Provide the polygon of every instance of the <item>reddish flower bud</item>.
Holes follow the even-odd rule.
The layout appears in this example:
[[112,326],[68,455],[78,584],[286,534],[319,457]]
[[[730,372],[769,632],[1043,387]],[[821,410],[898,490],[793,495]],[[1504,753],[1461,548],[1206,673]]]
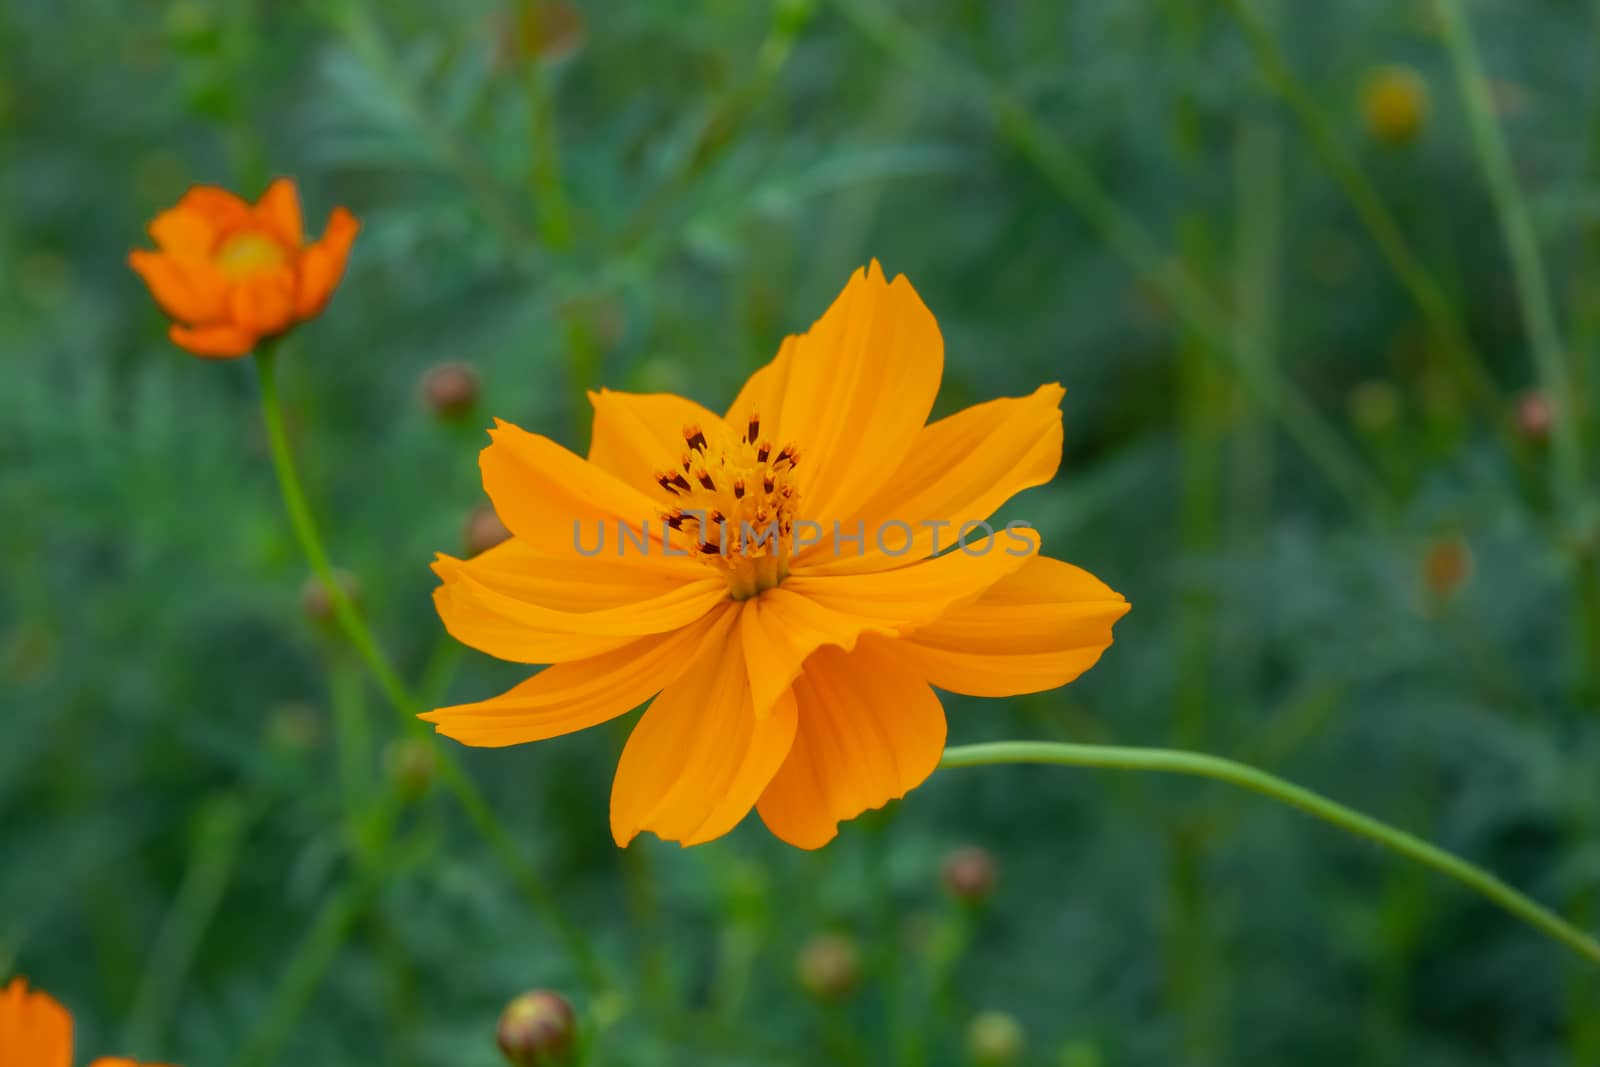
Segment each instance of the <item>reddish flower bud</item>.
[[1517,398],[1515,410],[1515,424],[1522,437],[1532,443],[1541,445],[1547,442],[1554,427],[1556,412],[1546,394],[1538,390],[1528,390]]
[[[334,619],[333,598],[329,590],[319,577],[312,575],[303,584],[300,598],[303,611],[314,623],[327,624]],[[340,589],[352,604],[358,603],[360,599],[360,585],[355,576],[346,570],[335,570],[334,577]]]
[[1422,572],[1424,584],[1430,595],[1438,600],[1448,599],[1458,592],[1471,576],[1473,560],[1469,545],[1460,536],[1448,536],[1437,539],[1428,546],[1422,562]]
[[985,849],[975,846],[965,846],[950,851],[943,860],[942,876],[945,887],[957,900],[967,904],[977,904],[983,902],[994,890],[997,879],[997,869],[993,856]]
[[828,933],[814,936],[802,948],[796,962],[796,976],[799,983],[810,995],[823,1000],[837,1000],[851,993],[860,981],[862,969],[860,953],[853,939],[844,934]]
[[479,396],[480,380],[475,368],[463,363],[452,362],[439,364],[429,369],[423,376],[421,390],[424,403],[434,415],[443,420],[456,420],[471,413]]
[[570,1004],[558,994],[544,989],[523,994],[511,1001],[501,1015],[497,1029],[497,1042],[508,1062],[519,1067],[554,1067],[570,1063],[577,1044],[577,1018]]

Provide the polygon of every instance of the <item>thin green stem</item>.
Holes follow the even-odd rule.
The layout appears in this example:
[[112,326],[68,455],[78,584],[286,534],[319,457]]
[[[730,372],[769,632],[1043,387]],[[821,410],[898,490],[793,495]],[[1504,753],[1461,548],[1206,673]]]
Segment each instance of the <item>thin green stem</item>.
[[947,748],[939,765],[950,768],[1024,763],[1172,773],[1213,779],[1269,797],[1430,868],[1474,890],[1510,914],[1596,964],[1600,964],[1600,941],[1476,865],[1417,837],[1297,785],[1244,764],[1219,757],[1170,749],[1018,741],[977,744]]
[[[548,247],[559,250],[568,246],[571,238],[570,212],[561,172],[558,129],[554,104],[540,55],[535,49],[526,59],[525,67],[530,115],[530,133],[534,156],[531,179],[540,214],[541,235]],[[523,33],[535,31],[537,22],[542,16],[539,4],[533,0],[522,0],[519,9]]]
[[553,895],[522,856],[510,834],[499,823],[485,799],[449,751],[445,751],[417,717],[421,710],[338,582],[306,500],[283,425],[275,374],[276,346],[268,342],[256,354],[263,418],[280,491],[301,547],[315,574],[327,589],[337,625],[368,668],[408,731],[432,743],[445,781],[474,826],[495,855],[519,883],[533,904],[554,928],[584,972],[587,980],[597,989],[608,986],[600,962],[580,932],[561,911]]
[[258,814],[233,794],[224,794],[209,802],[200,818],[192,853],[175,898],[151,952],[124,1031],[123,1047],[128,1050],[149,1050],[157,1045],[170,1019],[194,959],[234,871],[241,847]]
[[[1445,40],[1465,106],[1473,143],[1500,220],[1539,381],[1550,401],[1559,404],[1573,395],[1573,381],[1533,223],[1516,177],[1507,142],[1495,116],[1494,105],[1469,20],[1460,0],[1438,0],[1437,9],[1442,23]],[[1556,497],[1570,508],[1583,509],[1587,501],[1582,479],[1582,452],[1578,420],[1564,411],[1552,429],[1553,481]]]
[[1515,435],[1502,398],[1482,356],[1473,345],[1458,314],[1439,282],[1407,239],[1398,222],[1356,157],[1344,147],[1310,91],[1296,78],[1280,45],[1246,0],[1224,0],[1245,36],[1267,85],[1296,117],[1326,170],[1333,177],[1371,237],[1382,258],[1444,345],[1443,351],[1453,373],[1493,428],[1497,429],[1519,459],[1525,450]]
[[390,871],[400,866],[389,847],[403,804],[399,789],[390,789],[379,797],[367,813],[360,834],[370,845],[355,874],[328,896],[285,969],[263,1014],[241,1043],[232,1061],[234,1067],[267,1067],[275,1062],[323,979],[358,922],[372,904]]

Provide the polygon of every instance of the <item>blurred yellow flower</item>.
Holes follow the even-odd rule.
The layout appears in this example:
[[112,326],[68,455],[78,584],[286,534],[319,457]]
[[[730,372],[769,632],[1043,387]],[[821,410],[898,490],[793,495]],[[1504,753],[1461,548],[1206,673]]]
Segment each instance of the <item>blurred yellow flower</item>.
[[[73,1026],[71,1016],[61,1004],[45,993],[29,990],[25,980],[16,977],[0,993],[0,1067],[71,1067],[73,1054]],[[134,1061],[121,1058],[100,1058],[90,1067],[140,1067]]]
[[1414,139],[1425,125],[1429,110],[1429,96],[1426,82],[1414,69],[1402,66],[1385,66],[1372,71],[1364,80],[1361,92],[1362,113],[1369,134],[1378,140],[1394,144],[1406,143]]
[[835,836],[838,823],[905,794],[932,773],[945,746],[946,720],[934,688],[999,697],[1052,688],[1072,680],[1099,659],[1128,603],[1085,570],[1037,555],[1037,534],[1011,525],[978,543],[965,538],[1011,496],[1054,477],[1061,454],[1060,385],[1045,385],[1028,397],[994,400],[926,425],[942,377],[943,342],[935,320],[904,276],[888,282],[876,262],[856,275],[810,332],[786,339],[776,358],[748,381],[724,417],[677,395],[598,392],[588,460],[502,421],[480,458],[485,489],[513,538],[468,561],[440,556],[435,603],[447,628],[458,640],[505,660],[552,665],[500,697],[426,713],[442,733],[470,745],[501,746],[550,738],[613,719],[655,696],[622,752],[611,798],[612,835],[624,846],[643,830],[690,845],[726,834],[755,807],[774,834],[798,847],[817,848]]
[[210,358],[234,358],[249,354],[260,342],[320,314],[340,280],[359,224],[342,206],[331,213],[322,239],[306,243],[296,185],[286,178],[275,180],[255,206],[231,193],[215,187],[195,187],[172,209],[161,213],[148,227],[158,251],[134,250],[128,264],[140,275],[165,313],[175,321],[169,332],[173,342],[195,355]]

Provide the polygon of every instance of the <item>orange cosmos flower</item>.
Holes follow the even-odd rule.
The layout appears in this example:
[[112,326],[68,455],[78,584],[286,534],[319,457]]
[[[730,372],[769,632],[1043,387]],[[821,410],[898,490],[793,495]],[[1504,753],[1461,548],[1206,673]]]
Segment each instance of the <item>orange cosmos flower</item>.
[[[0,1067],[71,1067],[73,1051],[72,1019],[69,1013],[55,1000],[45,993],[28,990],[26,981],[15,977],[6,988],[0,990]],[[120,1058],[100,1058],[90,1067],[140,1067],[133,1061]]]
[[501,659],[552,665],[500,697],[426,713],[439,731],[469,745],[500,746],[544,739],[604,722],[654,697],[622,752],[611,798],[611,830],[622,846],[644,829],[687,846],[726,834],[754,807],[774,834],[798,847],[817,848],[835,836],[838,823],[905,794],[932,773],[945,746],[946,720],[934,688],[992,697],[1039,691],[1068,683],[1099,659],[1128,603],[1085,570],[1037,554],[1038,536],[1024,528],[936,555],[1018,492],[1053,478],[1061,453],[1060,385],[1045,385],[1028,397],[994,400],[926,425],[942,377],[943,343],[935,320],[904,276],[888,282],[876,262],[856,274],[826,314],[751,378],[723,417],[679,396],[598,392],[588,460],[502,421],[480,458],[485,488],[513,538],[468,561],[439,557],[436,609],[455,638]]
[[128,262],[139,273],[166,314],[172,317],[171,340],[192,354],[208,358],[233,358],[249,354],[262,339],[278,335],[321,313],[340,279],[359,224],[343,207],[333,209],[321,239],[307,244],[295,183],[278,178],[254,206],[218,187],[193,187],[173,209],[161,213],[148,227],[159,251],[134,250]]

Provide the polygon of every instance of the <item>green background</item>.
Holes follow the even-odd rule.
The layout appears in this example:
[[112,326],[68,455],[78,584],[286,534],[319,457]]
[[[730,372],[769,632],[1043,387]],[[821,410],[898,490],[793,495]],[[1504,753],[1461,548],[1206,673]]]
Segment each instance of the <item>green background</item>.
[[[948,362],[937,414],[1058,380],[1067,386],[1062,472],[1003,511],[1039,525],[1049,552],[1090,569],[1134,602],[1103,662],[1070,689],[1005,702],[948,698],[952,742],[1018,737],[1194,747],[1256,763],[1461,852],[1594,930],[1600,903],[1600,583],[1595,570],[1593,381],[1600,335],[1597,10],[1576,0],[1165,2],[651,0],[584,5],[582,34],[549,46],[510,31],[515,8],[425,0],[241,3],[7,0],[0,21],[0,961],[67,1002],[79,1021],[80,1061],[111,1050],[184,1064],[493,1065],[495,1016],[522,989],[559,988],[582,1014],[594,1064],[958,1064],[975,1011],[1013,1013],[1036,1065],[1600,1064],[1598,973],[1454,884],[1222,785],[1064,768],[950,770],[814,854],[778,844],[754,820],[708,847],[611,843],[605,807],[625,724],[513,750],[457,752],[504,827],[606,970],[598,989],[442,786],[411,797],[394,844],[363,860],[347,805],[385,781],[400,724],[342,642],[301,610],[305,569],[273,485],[251,366],[184,356],[125,259],[151,217],[199,181],[257,196],[274,174],[297,178],[312,230],[340,203],[364,222],[342,289],[279,359],[291,433],[336,562],[359,578],[362,608],[406,677],[458,701],[496,694],[526,672],[451,646],[429,604],[433,552],[459,552],[491,416],[584,446],[588,387],[680,392],[720,410],[786,333],[803,330],[868,257],[910,277],[942,325]],[[1440,15],[1461,6],[1473,21],[1493,110],[1547,279],[1514,271]],[[1563,482],[1550,445],[1518,425],[1519,395],[1539,382],[1528,311],[1549,303],[1569,377],[1544,382],[1581,467]],[[1390,144],[1363,122],[1362,84],[1387,63],[1414,67],[1432,102],[1414,140]],[[795,982],[798,948],[822,930],[855,937],[866,971],[852,996],[820,1005]],[[941,856],[968,841],[993,852],[1002,877],[986,906],[964,911],[939,886]],[[468,361],[483,377],[477,411],[443,423],[420,400],[419,377],[439,361]]]

